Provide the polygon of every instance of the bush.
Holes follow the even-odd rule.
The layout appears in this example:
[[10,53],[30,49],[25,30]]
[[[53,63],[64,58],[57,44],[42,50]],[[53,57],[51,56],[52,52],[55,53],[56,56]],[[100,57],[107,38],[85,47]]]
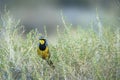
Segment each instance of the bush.
[[0,79],[3,80],[55,80],[116,80],[120,79],[120,29],[118,28],[113,29],[113,28],[104,26],[103,30],[103,34],[101,38],[96,34],[94,30],[88,29],[87,30],[80,28],[74,31],[72,29],[69,25],[65,25],[65,30],[61,33],[58,28],[58,31],[57,29],[58,34],[57,41],[56,45],[50,44],[49,45],[50,50],[51,54],[51,59],[56,67],[55,70],[51,69],[48,64],[37,55],[36,51],[37,49],[38,39],[41,35],[37,30],[31,30],[31,32],[27,33],[25,37],[23,37],[23,28],[20,24],[19,26],[20,20],[16,20],[11,17],[8,11],[1,17],[2,22],[0,28],[0,38],[1,36],[0,43]]

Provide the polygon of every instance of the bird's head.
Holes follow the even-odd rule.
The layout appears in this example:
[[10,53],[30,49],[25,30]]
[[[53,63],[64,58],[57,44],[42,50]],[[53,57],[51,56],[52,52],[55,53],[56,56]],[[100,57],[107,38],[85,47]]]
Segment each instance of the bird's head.
[[45,45],[43,44],[47,45],[47,41],[44,37],[40,37],[39,40],[39,44],[41,45]]

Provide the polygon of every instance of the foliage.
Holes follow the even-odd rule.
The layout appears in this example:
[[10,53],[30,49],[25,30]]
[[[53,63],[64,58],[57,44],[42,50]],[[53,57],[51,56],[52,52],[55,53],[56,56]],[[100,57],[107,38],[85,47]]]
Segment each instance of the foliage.
[[94,30],[90,29],[84,30],[86,29],[78,28],[78,29],[74,31],[69,25],[66,25],[67,29],[66,29],[61,33],[58,27],[57,32],[57,36],[58,34],[56,45],[50,44],[49,45],[50,50],[51,54],[51,59],[56,67],[55,70],[52,70],[47,63],[38,56],[36,52],[37,49],[38,39],[41,34],[37,30],[33,30],[27,34],[26,33],[26,37],[23,37],[23,28],[19,23],[20,21],[15,20],[10,16],[9,12],[8,12],[3,15],[1,19],[2,21],[0,28],[0,44],[0,79],[3,80],[91,80],[116,80],[120,79],[120,29],[118,28],[112,29],[114,28],[103,26],[103,35],[101,39],[96,32]]

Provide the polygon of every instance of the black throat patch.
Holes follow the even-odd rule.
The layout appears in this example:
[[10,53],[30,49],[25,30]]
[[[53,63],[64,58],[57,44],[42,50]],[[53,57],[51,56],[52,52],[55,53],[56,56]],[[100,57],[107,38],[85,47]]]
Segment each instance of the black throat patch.
[[39,44],[39,49],[43,51],[46,49],[46,45],[44,43],[43,45]]

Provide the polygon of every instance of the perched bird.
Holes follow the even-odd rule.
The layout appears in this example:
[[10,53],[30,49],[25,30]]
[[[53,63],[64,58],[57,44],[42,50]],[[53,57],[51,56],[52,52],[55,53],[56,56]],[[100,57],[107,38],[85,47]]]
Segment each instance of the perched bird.
[[40,37],[39,41],[38,50],[37,48],[37,53],[41,58],[42,56],[42,59],[46,60],[49,66],[50,65],[54,70],[55,66],[53,64],[53,63],[50,59],[50,54],[48,46],[48,43],[46,39],[42,37]]

